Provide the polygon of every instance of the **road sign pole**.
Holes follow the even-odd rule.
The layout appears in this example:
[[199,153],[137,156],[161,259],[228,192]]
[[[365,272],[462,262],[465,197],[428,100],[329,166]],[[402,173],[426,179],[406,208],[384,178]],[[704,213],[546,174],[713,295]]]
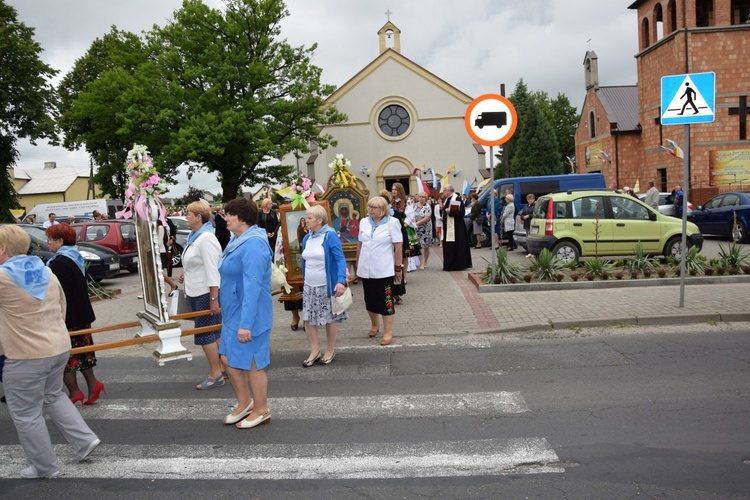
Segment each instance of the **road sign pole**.
[[689,168],[690,146],[690,124],[684,125],[684,141],[683,156],[684,166],[682,190],[683,190],[682,209],[682,223],[680,277],[680,294],[679,307],[684,308],[685,283],[687,244],[687,204],[689,188]]
[[491,177],[490,186],[491,190],[490,197],[490,247],[492,251],[491,275],[492,279],[491,284],[495,284],[496,268],[496,252],[494,243],[495,223],[495,189],[494,187],[495,173],[493,150],[493,146],[489,146],[490,175]]

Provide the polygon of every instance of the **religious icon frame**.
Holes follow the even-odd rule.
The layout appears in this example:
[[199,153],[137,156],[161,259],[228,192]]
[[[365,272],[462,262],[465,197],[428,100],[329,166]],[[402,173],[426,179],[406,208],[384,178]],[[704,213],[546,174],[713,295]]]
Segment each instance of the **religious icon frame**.
[[[329,187],[321,196],[321,200],[326,200],[330,205],[330,226],[336,231],[339,236],[345,253],[355,252],[358,244],[359,224],[363,217],[367,217],[367,206],[369,190],[365,188],[361,180],[357,179],[359,185],[361,182],[363,186],[355,185],[344,187],[329,183]],[[342,230],[341,226],[342,213],[343,208],[347,208],[349,217]]]

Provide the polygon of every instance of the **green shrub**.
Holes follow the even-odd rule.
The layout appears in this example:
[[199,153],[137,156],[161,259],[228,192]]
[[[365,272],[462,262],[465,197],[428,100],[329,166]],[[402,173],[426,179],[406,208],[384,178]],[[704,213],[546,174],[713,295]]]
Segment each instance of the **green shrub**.
[[611,262],[603,260],[596,258],[592,259],[587,259],[584,263],[584,267],[586,270],[586,275],[601,276],[602,272],[611,270],[612,266]]
[[528,270],[533,273],[537,280],[542,281],[551,281],[555,280],[555,275],[563,272],[567,267],[566,263],[552,254],[549,250],[545,248],[541,251],[539,255],[533,258]]
[[[495,284],[509,284],[514,283],[523,278],[523,272],[517,264],[509,261],[507,249],[503,247],[498,249],[495,255]],[[491,283],[492,279],[492,267],[490,263],[481,278],[483,283]]]

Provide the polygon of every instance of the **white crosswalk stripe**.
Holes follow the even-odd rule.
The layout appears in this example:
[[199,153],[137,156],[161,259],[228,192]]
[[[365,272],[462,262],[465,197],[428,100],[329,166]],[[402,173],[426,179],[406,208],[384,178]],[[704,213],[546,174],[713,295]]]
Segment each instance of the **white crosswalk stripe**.
[[[269,398],[269,405],[274,419],[346,419],[376,417],[402,418],[470,416],[509,413],[521,413],[529,410],[520,393],[508,392],[484,392],[482,393],[330,397]],[[124,400],[102,400],[93,407],[83,407],[84,417],[88,419],[121,420],[140,419],[163,420],[219,420],[234,408],[236,399],[208,399],[194,400],[174,399]]]
[[[521,439],[496,439],[410,443],[384,443],[224,446],[201,445],[197,446],[153,445],[130,446],[124,445],[101,445],[92,459],[80,464],[75,461],[69,446],[57,445],[56,450],[63,464],[64,478],[171,479],[260,479],[271,480],[294,479],[340,479],[445,477],[565,472],[555,453],[544,438]],[[20,446],[0,447],[0,478],[17,477],[18,470],[26,464]]]

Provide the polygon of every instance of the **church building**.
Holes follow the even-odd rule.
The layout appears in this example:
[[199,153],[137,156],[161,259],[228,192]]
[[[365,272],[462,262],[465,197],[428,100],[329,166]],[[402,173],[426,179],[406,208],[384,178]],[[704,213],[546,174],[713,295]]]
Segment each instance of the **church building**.
[[332,135],[337,144],[323,151],[315,151],[306,158],[296,159],[292,156],[284,159],[284,164],[296,166],[300,172],[323,186],[333,172],[328,167],[338,153],[351,160],[351,173],[362,180],[372,196],[382,189],[390,189],[392,182],[400,182],[412,196],[423,189],[420,180],[426,181],[432,188],[432,168],[438,180],[446,174],[450,177],[446,180],[460,192],[465,182],[474,188],[489,174],[485,149],[470,138],[464,126],[464,116],[472,98],[401,54],[401,32],[390,20],[377,32],[380,52],[376,58],[335,91],[325,102],[324,106],[334,106],[349,117],[345,123],[323,128],[322,133]]
[[[641,191],[646,191],[645,182],[652,179],[660,191],[669,191],[683,181],[683,159],[673,156],[663,148],[670,139],[688,151],[690,200],[698,205],[721,191],[750,189],[750,141],[748,137],[748,96],[750,92],[750,0],[636,0],[628,8],[637,10],[639,51],[636,55],[638,82],[636,86],[604,87],[599,85],[598,59],[594,51],[587,52],[583,62],[587,93],[575,139],[577,172],[603,172],[609,186],[633,186],[639,179]],[[690,125],[689,143],[685,145],[685,125],[665,125],[661,123],[661,80],[662,76],[700,73],[715,72],[715,105],[713,122]]]

